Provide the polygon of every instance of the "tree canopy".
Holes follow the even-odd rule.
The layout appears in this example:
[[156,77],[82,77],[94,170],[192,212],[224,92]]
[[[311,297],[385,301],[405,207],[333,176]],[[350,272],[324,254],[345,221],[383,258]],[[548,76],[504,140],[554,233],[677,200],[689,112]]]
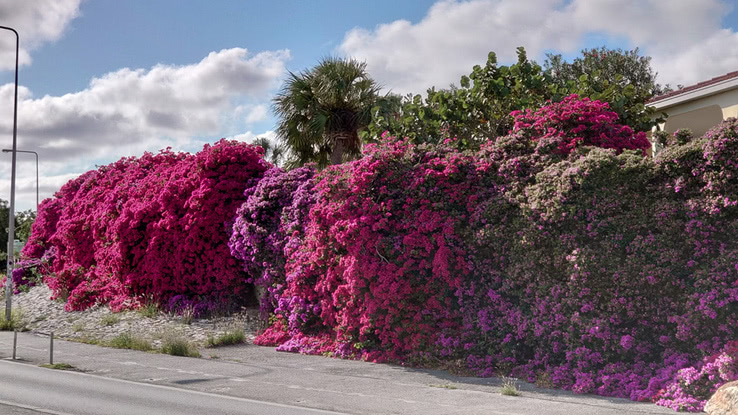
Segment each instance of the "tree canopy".
[[296,74],[291,72],[288,79],[274,100],[274,110],[279,119],[276,133],[291,152],[294,159],[288,164],[301,165],[311,161],[322,167],[329,164],[339,164],[345,159],[360,155],[361,143],[358,132],[371,121],[371,110],[377,100],[379,88],[366,72],[366,64],[352,59],[331,58],[324,58],[318,65],[306,71]]
[[446,138],[456,138],[455,144],[463,148],[477,148],[486,141],[506,134],[512,127],[511,111],[539,108],[547,101],[558,102],[572,94],[608,103],[610,109],[618,115],[620,122],[636,131],[647,131],[654,123],[655,110],[645,105],[648,99],[668,89],[656,83],[656,73],[651,69],[649,57],[640,55],[638,49],[627,51],[603,48],[583,50],[582,55],[569,63],[560,55],[548,55],[543,67],[528,59],[525,49],[521,47],[517,49],[518,62],[508,66],[498,64],[496,53],[490,52],[485,66],[474,66],[470,74],[461,78],[458,86],[438,90],[434,88],[428,89],[425,97],[418,95],[397,96],[374,107],[372,121],[364,135],[368,141],[387,131],[393,135],[410,138],[415,143],[439,142]]

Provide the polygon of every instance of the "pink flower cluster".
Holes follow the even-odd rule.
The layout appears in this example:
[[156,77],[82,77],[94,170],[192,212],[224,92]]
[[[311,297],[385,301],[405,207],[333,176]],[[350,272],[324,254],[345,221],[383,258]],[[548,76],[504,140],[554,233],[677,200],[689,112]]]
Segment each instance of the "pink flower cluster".
[[531,138],[535,139],[546,138],[556,138],[558,142],[558,150],[563,154],[568,154],[576,148],[582,146],[594,146],[614,149],[619,152],[625,149],[645,151],[650,145],[645,133],[641,132],[635,133],[629,126],[618,124],[618,114],[610,110],[608,103],[579,97],[573,94],[556,103],[550,103],[538,109],[528,109],[511,113],[514,119],[513,132],[523,131]]
[[191,300],[211,303],[240,298],[247,289],[242,269],[229,252],[225,224],[245,199],[243,192],[250,179],[261,177],[270,165],[263,160],[261,148],[233,141],[222,140],[194,155],[163,150],[158,154],[147,153],[138,158],[130,157],[86,173],[64,185],[55,197],[42,202],[31,236],[22,253],[26,257],[39,258],[51,248],[57,252],[44,277],[56,297],[65,298],[67,310],[79,310],[98,304],[109,304],[113,310],[134,307],[145,301],[166,305],[173,296],[184,296]]
[[[561,143],[584,130],[566,131],[532,140],[524,127],[474,153],[458,152],[450,142],[439,146],[414,145],[391,138],[367,147],[363,159],[327,169],[313,178],[313,196],[303,208],[297,237],[285,245],[285,278],[274,312],[276,322],[257,339],[257,343],[277,345],[280,350],[387,361],[461,360],[479,376],[512,375],[532,381],[544,381],[576,392],[648,400],[676,408],[697,410],[706,398],[705,389],[678,386],[696,376],[712,390],[722,382],[736,378],[735,371],[725,369],[729,353],[712,366],[702,358],[724,352],[738,336],[738,247],[734,237],[738,224],[738,213],[731,209],[703,209],[712,200],[737,197],[731,184],[705,187],[714,172],[732,169],[731,158],[715,149],[738,149],[738,135],[732,134],[734,121],[728,121],[704,138],[695,160],[694,141],[674,150],[668,162],[617,149],[581,145],[576,151],[562,152]],[[674,180],[678,175],[691,192],[675,191]],[[723,368],[719,379],[712,375],[716,366]]]

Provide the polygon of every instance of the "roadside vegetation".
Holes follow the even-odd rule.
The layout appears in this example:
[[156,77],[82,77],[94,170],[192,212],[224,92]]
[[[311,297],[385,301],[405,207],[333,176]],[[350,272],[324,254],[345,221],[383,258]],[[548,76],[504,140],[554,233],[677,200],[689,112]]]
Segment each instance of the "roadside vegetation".
[[211,348],[231,345],[243,343],[245,342],[245,332],[241,329],[236,329],[222,334],[216,337],[209,337],[206,344],[206,347]]
[[[504,376],[581,393],[654,401],[671,408],[699,411],[714,388],[737,378],[738,348],[738,296],[733,289],[738,262],[738,165],[738,119],[729,119],[700,138],[680,131],[675,137],[654,136],[666,149],[652,159],[646,131],[659,120],[647,100],[669,88],[657,84],[648,59],[635,51],[591,49],[569,63],[552,54],[541,67],[520,47],[516,64],[501,65],[494,53],[453,86],[404,97],[381,95],[362,62],[330,58],[299,74],[291,74],[274,102],[284,169],[266,162],[261,148],[224,139],[194,155],[166,151],[111,163],[68,182],[54,197],[43,202],[23,255],[29,265],[11,276],[21,284],[36,284],[36,273],[74,311],[105,303],[115,310],[138,307],[142,316],[176,312],[184,323],[202,315],[258,301],[270,324],[254,341],[284,351],[386,362],[452,362],[477,376]],[[200,355],[184,338],[163,337],[161,352],[182,356]],[[106,342],[106,346],[152,351],[152,344],[127,334]],[[207,342],[213,346],[243,341],[243,333],[228,333]],[[506,379],[502,394],[518,395],[517,380]]]

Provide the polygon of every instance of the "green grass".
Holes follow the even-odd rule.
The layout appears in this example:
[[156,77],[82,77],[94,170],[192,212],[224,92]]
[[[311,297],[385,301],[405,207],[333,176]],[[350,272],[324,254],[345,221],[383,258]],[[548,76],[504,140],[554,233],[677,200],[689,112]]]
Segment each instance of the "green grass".
[[506,396],[520,396],[520,392],[518,386],[516,378],[503,377],[503,384],[500,393]]
[[20,309],[16,308],[11,313],[11,317],[8,321],[5,317],[4,311],[0,313],[0,331],[11,331],[16,330],[23,331],[25,326],[22,320],[24,315]]
[[114,314],[110,314],[103,316],[101,319],[101,323],[105,326],[112,326],[116,324],[120,321],[120,317],[118,315]]
[[158,305],[152,302],[151,302],[144,305],[136,311],[141,315],[141,316],[149,318],[153,318],[157,316],[159,314],[159,310]]
[[224,346],[243,343],[245,342],[245,332],[241,329],[237,329],[232,331],[228,331],[225,333],[217,337],[209,337],[207,341],[206,347],[215,347]]
[[186,340],[179,337],[168,336],[162,341],[161,352],[163,353],[175,356],[194,357],[200,357],[200,354],[196,347],[191,344]]
[[41,367],[50,369],[61,370],[77,370],[77,368],[67,363],[57,363],[52,365],[50,364],[43,364],[39,366]]
[[150,351],[154,349],[151,343],[141,338],[135,336],[129,333],[123,333],[112,339],[104,345],[115,348],[135,350],[144,351]]

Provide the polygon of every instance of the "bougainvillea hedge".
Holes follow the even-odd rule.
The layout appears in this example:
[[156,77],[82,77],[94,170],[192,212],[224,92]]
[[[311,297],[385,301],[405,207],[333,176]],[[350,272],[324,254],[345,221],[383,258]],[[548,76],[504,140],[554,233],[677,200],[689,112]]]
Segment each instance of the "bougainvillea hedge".
[[213,145],[207,145],[195,155],[164,150],[159,153],[127,158],[84,174],[66,184],[54,197],[42,203],[31,236],[22,253],[26,258],[40,258],[51,249],[57,251],[44,278],[56,297],[65,297],[67,310],[78,310],[97,304],[109,304],[113,310],[134,307],[143,302],[152,302],[174,309],[189,305],[197,306],[197,311],[243,296],[247,288],[241,265],[229,254],[226,226],[245,199],[244,190],[250,180],[261,177],[270,165],[263,160],[261,148],[233,141],[222,140]]
[[[268,289],[263,306],[274,322],[255,342],[283,350],[382,361],[415,362],[460,361],[477,376],[509,375],[578,392],[653,401],[677,409],[700,410],[709,394],[721,384],[738,377],[738,165],[738,120],[729,120],[697,140],[669,146],[655,159],[644,157],[644,136],[619,125],[604,103],[571,97],[538,110],[515,114],[515,129],[474,153],[458,152],[452,138],[440,145],[415,145],[392,137],[365,148],[364,158],[315,173],[310,167],[291,171],[269,170],[254,148],[223,141],[195,156],[167,153],[122,161],[87,174],[65,186],[55,199],[44,202],[25,255],[44,260],[54,271],[45,278],[58,296],[69,292],[68,308],[81,308],[97,302],[120,308],[148,298],[169,304],[203,304],[234,299],[250,287],[247,280]],[[48,261],[50,247],[58,248],[54,261]],[[234,225],[225,231],[225,219]]]
[[[710,392],[738,375],[738,253],[735,175],[738,152],[738,120],[729,120],[700,139],[665,150],[656,160],[644,157],[637,133],[616,148],[593,147],[571,137],[587,137],[598,123],[570,124],[550,135],[528,130],[544,123],[534,120],[474,153],[457,153],[452,142],[436,147],[415,146],[394,138],[367,147],[363,159],[324,170],[313,179],[313,205],[297,211],[308,212],[297,242],[285,256],[285,284],[280,283],[276,322],[257,339],[257,343],[277,345],[277,349],[385,361],[462,360],[476,375],[506,374],[583,393],[651,400],[676,409],[700,410]],[[609,131],[623,134],[615,123]]]

